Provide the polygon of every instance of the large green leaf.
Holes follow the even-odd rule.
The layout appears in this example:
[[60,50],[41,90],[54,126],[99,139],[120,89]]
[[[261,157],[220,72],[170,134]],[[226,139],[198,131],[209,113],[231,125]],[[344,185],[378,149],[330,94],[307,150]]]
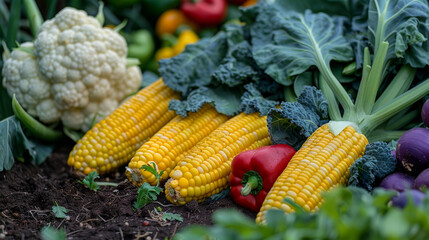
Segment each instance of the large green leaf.
[[256,20],[251,27],[251,32],[254,57],[259,66],[265,70],[267,74],[274,78],[277,82],[281,83],[290,76],[294,76],[302,73],[312,66],[317,66],[318,68],[327,69],[331,60],[342,61],[351,61],[353,58],[353,51],[343,35],[343,30],[344,18],[336,17],[331,17],[323,13],[312,14],[309,10],[303,14],[279,8],[277,5],[273,4],[262,8]]
[[386,60],[398,57],[402,58],[413,67],[423,67],[429,63],[429,47],[426,40],[429,36],[429,23],[428,19],[429,13],[429,8],[426,0],[371,0],[369,7],[368,26],[369,42],[374,46],[374,52],[378,52],[377,51],[381,42],[385,41],[389,43],[389,48],[387,53]]
[[0,121],[0,136],[2,136],[0,139],[0,172],[4,170],[9,170],[13,165],[15,159],[23,160],[27,160],[36,165],[38,165],[45,161],[46,158],[50,155],[53,150],[54,146],[41,143],[26,137],[22,129],[19,121],[14,117],[16,116],[12,116]]

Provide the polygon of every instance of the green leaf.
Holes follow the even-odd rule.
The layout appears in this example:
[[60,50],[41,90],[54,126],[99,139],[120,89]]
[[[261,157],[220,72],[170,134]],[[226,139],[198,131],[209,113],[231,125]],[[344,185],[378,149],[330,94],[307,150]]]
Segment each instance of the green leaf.
[[201,87],[193,91],[188,95],[187,99],[182,101],[173,99],[170,103],[169,108],[170,110],[174,110],[178,114],[186,117],[188,112],[197,112],[204,104],[208,103],[214,106],[217,111],[226,115],[231,116],[238,114],[240,111],[240,101],[241,89],[235,89],[229,88],[222,86],[215,88]]
[[21,17],[21,4],[22,0],[14,0],[16,1],[12,1],[9,17],[5,41],[9,49],[10,50],[16,46],[16,42],[18,38],[19,25]]
[[44,226],[41,230],[41,239],[44,240],[65,240],[67,235],[66,231],[62,228],[58,230],[55,228],[51,226]]
[[140,209],[147,205],[149,203],[156,200],[158,195],[161,193],[162,190],[163,189],[155,186],[151,186],[148,182],[144,182],[138,190],[138,194],[137,199],[133,204],[134,209]]
[[166,221],[169,220],[167,221],[172,221],[176,220],[182,222],[183,222],[183,219],[180,214],[173,213],[167,212],[162,212],[162,220]]
[[55,200],[56,206],[52,206],[52,210],[55,215],[55,217],[60,218],[65,218],[67,217],[66,213],[68,212],[66,208],[58,205],[58,204]]
[[93,171],[85,177],[83,181],[81,181],[79,180],[78,182],[87,186],[90,190],[97,191],[99,189],[99,185],[95,181],[95,179],[100,178],[100,177],[97,171]]
[[54,145],[47,145],[31,139],[26,136],[23,131],[21,127],[20,122],[14,117],[16,116],[12,116],[0,121],[0,136],[4,136],[0,140],[0,172],[4,170],[10,170],[14,163],[14,159],[23,159],[27,160],[36,165],[43,163],[46,159],[53,151]]
[[335,77],[330,69],[329,65],[332,59],[339,62],[347,62],[353,60],[353,51],[349,43],[343,35],[344,23],[344,18],[334,16],[331,17],[324,13],[311,13],[311,11],[307,11],[303,14],[287,10],[286,6],[280,7],[275,1],[271,5],[269,4],[261,9],[255,21],[250,27],[251,32],[254,58],[260,67],[277,82],[282,83],[287,78],[298,75],[306,71],[312,66],[316,66],[326,79],[338,100],[345,109],[347,113],[352,110],[353,104],[346,91]]
[[409,63],[412,67],[418,68],[423,67],[429,63],[429,46],[427,40],[429,36],[429,27],[428,22],[429,8],[426,0],[371,0],[369,6],[368,25],[369,41],[372,45],[376,53],[382,41],[389,42],[389,47],[387,52],[386,61],[395,58],[404,58],[405,63]]

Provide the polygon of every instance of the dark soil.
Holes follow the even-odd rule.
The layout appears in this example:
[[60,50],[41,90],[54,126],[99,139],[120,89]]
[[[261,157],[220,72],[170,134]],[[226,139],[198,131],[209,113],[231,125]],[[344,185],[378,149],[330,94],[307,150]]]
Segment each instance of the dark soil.
[[[41,239],[40,231],[45,226],[51,226],[58,229],[65,229],[68,239],[169,239],[186,226],[193,224],[199,224],[208,225],[212,224],[211,216],[214,211],[221,208],[234,208],[238,209],[250,217],[255,218],[256,214],[236,205],[229,196],[223,199],[207,204],[200,204],[192,202],[184,206],[176,206],[167,201],[162,192],[157,201],[137,210],[133,210],[132,205],[137,197],[137,188],[128,181],[122,169],[116,173],[108,176],[103,176],[95,181],[106,181],[119,183],[118,187],[101,186],[97,193],[89,189],[77,181],[83,179],[73,173],[71,168],[66,164],[69,152],[73,146],[73,142],[65,141],[42,165],[37,166],[27,163],[16,162],[12,169],[0,173],[0,239]],[[156,216],[150,214],[156,207],[160,207],[162,211],[180,214],[184,222],[174,221],[163,222],[156,220]],[[68,209],[67,218],[56,218],[51,209],[57,204]]]

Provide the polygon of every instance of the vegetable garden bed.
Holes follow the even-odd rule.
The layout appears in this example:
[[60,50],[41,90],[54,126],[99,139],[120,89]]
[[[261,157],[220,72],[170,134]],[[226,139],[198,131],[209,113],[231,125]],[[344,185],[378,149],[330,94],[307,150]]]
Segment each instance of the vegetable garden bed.
[[[73,174],[72,169],[66,164],[68,155],[74,144],[72,141],[64,141],[43,164],[37,167],[31,164],[16,163],[11,170],[0,173],[0,239],[40,239],[42,227],[51,226],[55,229],[64,229],[67,234],[67,239],[161,239],[170,238],[181,229],[190,224],[212,225],[212,220],[211,216],[216,209],[225,208],[235,208],[254,219],[257,214],[236,205],[229,196],[218,201],[206,204],[199,204],[192,202],[184,206],[176,206],[167,201],[164,194],[160,194],[158,200],[134,212],[132,206],[137,197],[137,188],[128,181],[123,170],[115,174],[104,176],[95,181],[107,181],[119,183],[118,187],[101,186],[97,192],[92,191],[78,182],[79,177]],[[161,212],[173,213],[181,217],[183,221],[173,220],[159,221],[154,214],[152,218],[149,212],[155,213],[153,208],[161,208]],[[57,204],[67,209],[66,218],[57,218],[51,209]]]

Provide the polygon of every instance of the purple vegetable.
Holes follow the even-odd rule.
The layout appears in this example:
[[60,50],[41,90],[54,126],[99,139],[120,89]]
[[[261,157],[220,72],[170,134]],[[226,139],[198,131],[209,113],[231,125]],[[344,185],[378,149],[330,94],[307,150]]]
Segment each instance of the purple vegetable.
[[397,190],[395,191],[401,192],[407,189],[411,189],[413,187],[414,181],[414,177],[402,172],[395,172],[385,177],[381,182],[379,186],[386,189]]
[[421,203],[425,196],[425,194],[417,190],[411,189],[413,190],[409,190],[401,192],[399,195],[392,197],[392,199],[391,200],[393,205],[398,207],[403,208],[407,205],[408,201],[408,198],[411,197],[415,205],[419,205]]
[[420,189],[426,187],[424,188],[429,188],[429,168],[421,172],[416,178],[414,184],[414,188],[416,189]]
[[409,173],[413,175],[417,175],[418,174],[425,169],[429,167],[429,129],[423,128],[413,128],[404,133],[399,139],[396,148],[396,156],[399,161],[404,169]]
[[421,114],[422,120],[425,125],[429,127],[429,98],[424,104],[422,108]]

